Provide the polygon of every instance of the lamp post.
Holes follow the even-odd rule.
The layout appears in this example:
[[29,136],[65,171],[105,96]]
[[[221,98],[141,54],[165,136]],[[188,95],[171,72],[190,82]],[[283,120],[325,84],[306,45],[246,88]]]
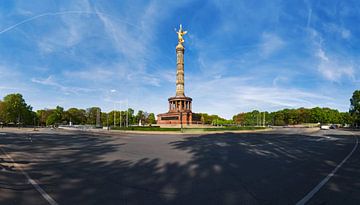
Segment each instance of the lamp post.
[[120,114],[119,118],[120,116],[119,120],[120,120],[119,124],[120,130],[122,126],[122,114],[121,107],[121,103],[120,101],[119,111],[120,109],[119,114]]
[[107,130],[109,130],[109,113],[107,113]]
[[18,122],[18,129],[20,129],[20,112],[18,115],[18,120],[17,118]]
[[183,133],[183,128],[182,115],[182,111],[180,111],[180,121],[181,129],[181,133]]
[[[116,126],[116,117],[115,104],[115,100],[114,103],[114,108],[113,113],[114,111],[113,115],[114,119],[114,129]],[[114,89],[110,90],[110,93],[115,93],[116,91],[117,90]]]
[[114,118],[114,129],[116,126],[116,114],[115,105],[115,101],[114,104],[114,112],[113,110],[114,114],[113,112]]
[[35,116],[33,118],[34,129],[32,130],[36,131],[36,127]]
[[128,99],[125,101],[127,102],[127,106],[125,107],[127,107],[126,114],[126,126],[127,128],[129,124],[128,121],[129,120],[128,117],[129,117],[128,114],[129,112]]

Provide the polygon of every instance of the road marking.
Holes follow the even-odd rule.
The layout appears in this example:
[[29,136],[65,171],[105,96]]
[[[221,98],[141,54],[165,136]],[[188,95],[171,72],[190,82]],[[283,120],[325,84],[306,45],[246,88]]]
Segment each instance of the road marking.
[[315,140],[316,141],[321,141],[328,140],[333,141],[337,141],[338,139],[333,137],[325,136],[326,137],[322,137]]
[[326,178],[325,178],[315,187],[306,195],[299,201],[295,204],[298,205],[303,205],[307,203],[324,185],[328,182],[331,177],[333,177],[338,170],[352,155],[354,153],[358,146],[358,137],[356,137],[356,143],[351,152],[343,159],[341,163],[337,165],[335,169],[329,174],[328,174]]
[[38,185],[36,181],[31,178],[22,168],[21,166],[16,163],[10,155],[8,155],[0,146],[0,149],[7,158],[11,160],[15,168],[16,166],[27,179],[31,185],[35,188],[50,205],[58,205],[58,203],[51,197]]

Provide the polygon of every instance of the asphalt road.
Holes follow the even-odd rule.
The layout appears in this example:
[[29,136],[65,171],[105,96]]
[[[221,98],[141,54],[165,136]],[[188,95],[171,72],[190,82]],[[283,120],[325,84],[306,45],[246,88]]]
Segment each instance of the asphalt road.
[[[83,204],[252,204],[295,204],[306,198],[306,204],[360,204],[360,146],[356,147],[360,132],[333,130],[320,131],[309,133],[301,129],[281,129],[272,131],[253,133],[190,135],[101,134],[78,132],[51,131],[20,133],[0,131],[0,205]],[[329,176],[335,169],[336,173]],[[328,176],[328,180],[321,184]]]

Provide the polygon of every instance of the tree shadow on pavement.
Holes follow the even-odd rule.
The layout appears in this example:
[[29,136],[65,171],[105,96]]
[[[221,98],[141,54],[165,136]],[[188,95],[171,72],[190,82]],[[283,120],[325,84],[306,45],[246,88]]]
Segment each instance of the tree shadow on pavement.
[[[20,150],[39,154],[47,152],[47,158],[38,163],[34,163],[27,168],[27,172],[35,179],[39,181],[41,186],[60,204],[294,204],[299,200],[331,171],[347,152],[349,144],[341,141],[336,142],[318,141],[319,137],[294,134],[280,135],[273,133],[244,133],[240,134],[212,134],[193,137],[188,137],[169,143],[172,149],[181,150],[192,155],[191,159],[185,163],[174,162],[162,164],[160,158],[144,158],[138,161],[122,160],[118,159],[110,161],[103,160],[102,156],[122,149],[123,144],[114,142],[115,137],[97,136],[89,134],[65,135],[42,135],[34,136],[34,144],[23,143],[19,137],[6,136],[1,138],[0,143],[7,145],[7,152],[11,153]],[[18,200],[23,195],[14,195],[4,199],[0,199],[0,204],[11,204],[15,201],[21,201],[25,203],[26,199]]]

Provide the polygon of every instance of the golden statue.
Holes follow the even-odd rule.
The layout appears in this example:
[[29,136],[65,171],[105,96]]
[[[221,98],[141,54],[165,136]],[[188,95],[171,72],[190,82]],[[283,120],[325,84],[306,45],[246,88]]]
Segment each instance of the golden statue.
[[182,26],[180,23],[180,27],[178,31],[177,32],[175,28],[175,30],[178,35],[178,40],[179,44],[180,44],[184,43],[183,34],[184,36],[187,32],[188,31],[183,31]]

